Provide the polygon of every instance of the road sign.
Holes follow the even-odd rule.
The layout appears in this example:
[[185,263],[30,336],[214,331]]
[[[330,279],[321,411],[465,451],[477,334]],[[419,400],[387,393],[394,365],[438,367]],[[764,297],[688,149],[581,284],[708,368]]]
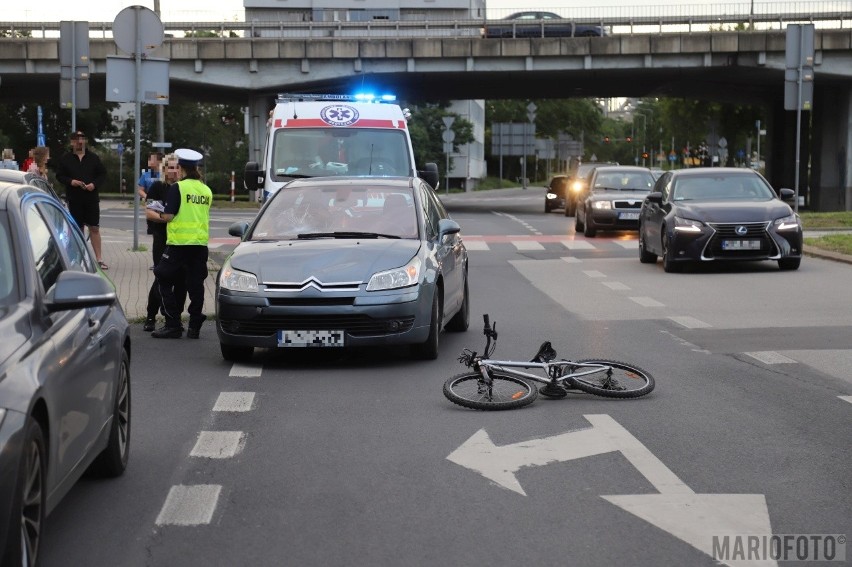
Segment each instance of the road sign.
[[118,155],[120,156],[123,154],[124,150],[124,146],[123,144],[119,142],[116,147]]
[[164,30],[162,22],[155,12],[145,7],[139,6],[131,6],[122,10],[115,18],[113,24],[113,35],[116,45],[125,52],[134,56],[137,52],[148,55],[162,44],[164,37]]
[[814,59],[814,24],[789,24],[786,30],[785,75],[784,110],[811,110],[813,105]]
[[453,130],[447,129],[442,132],[442,138],[444,142],[449,143],[454,141],[455,137],[455,133]]
[[156,142],[151,144],[152,147],[159,148],[171,148],[172,144],[168,142]]
[[[134,102],[136,98],[136,63],[134,59],[118,56],[106,56],[106,100],[112,102]],[[160,58],[146,58],[141,61],[141,79],[139,92],[142,97],[141,102],[152,104],[169,104],[169,60]]]
[[[89,31],[88,22],[78,21],[60,21],[59,55],[60,63],[60,104],[61,108],[78,109],[89,109]],[[72,129],[76,129],[76,121],[72,116]]]

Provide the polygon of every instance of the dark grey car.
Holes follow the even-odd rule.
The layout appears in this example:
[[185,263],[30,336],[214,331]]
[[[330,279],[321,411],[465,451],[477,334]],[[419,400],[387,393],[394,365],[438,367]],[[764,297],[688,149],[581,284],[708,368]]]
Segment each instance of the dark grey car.
[[0,565],[34,565],[37,559],[44,519],[87,469],[108,476],[122,475],[128,460],[130,425],[130,343],[128,322],[117,299],[113,284],[98,268],[94,256],[67,211],[53,196],[33,186],[0,181],[0,373]]
[[654,177],[648,168],[632,166],[608,166],[595,168],[584,192],[579,198],[575,218],[575,230],[593,238],[599,230],[638,230],[639,214],[643,201],[654,185]]
[[468,258],[458,224],[449,216],[432,188],[420,178],[337,177],[300,179],[289,182],[266,203],[252,223],[236,223],[228,232],[243,239],[219,272],[216,293],[217,329],[223,358],[243,361],[251,356],[254,348],[343,347],[411,345],[415,357],[437,358],[440,329],[466,331],[469,317]]

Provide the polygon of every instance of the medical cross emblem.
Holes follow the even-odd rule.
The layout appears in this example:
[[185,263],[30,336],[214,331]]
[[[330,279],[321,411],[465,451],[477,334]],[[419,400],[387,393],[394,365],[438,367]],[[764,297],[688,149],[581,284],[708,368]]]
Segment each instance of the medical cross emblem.
[[331,105],[323,108],[320,112],[321,119],[326,123],[332,126],[349,126],[357,122],[359,115],[358,111],[354,107],[343,105]]

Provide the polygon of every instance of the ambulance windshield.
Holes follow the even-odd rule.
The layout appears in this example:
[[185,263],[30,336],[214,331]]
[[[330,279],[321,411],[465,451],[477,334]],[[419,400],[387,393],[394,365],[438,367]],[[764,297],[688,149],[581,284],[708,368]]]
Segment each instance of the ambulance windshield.
[[393,129],[365,129],[325,128],[280,128],[274,133],[271,169],[272,175],[279,180],[296,177],[321,177],[337,175],[372,176],[410,176],[415,169],[410,161],[406,135],[404,131]]

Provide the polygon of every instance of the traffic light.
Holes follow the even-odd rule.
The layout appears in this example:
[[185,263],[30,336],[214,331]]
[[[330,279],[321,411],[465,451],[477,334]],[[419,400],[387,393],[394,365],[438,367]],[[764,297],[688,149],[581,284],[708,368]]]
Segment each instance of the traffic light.
[[627,136],[626,138],[626,142],[628,143],[632,143],[633,140],[631,136]]
[[648,159],[649,155],[649,153],[647,152],[643,152],[642,154],[642,158],[644,159]]
[[610,142],[610,138],[609,136],[605,136],[603,140],[605,144],[609,144]]

